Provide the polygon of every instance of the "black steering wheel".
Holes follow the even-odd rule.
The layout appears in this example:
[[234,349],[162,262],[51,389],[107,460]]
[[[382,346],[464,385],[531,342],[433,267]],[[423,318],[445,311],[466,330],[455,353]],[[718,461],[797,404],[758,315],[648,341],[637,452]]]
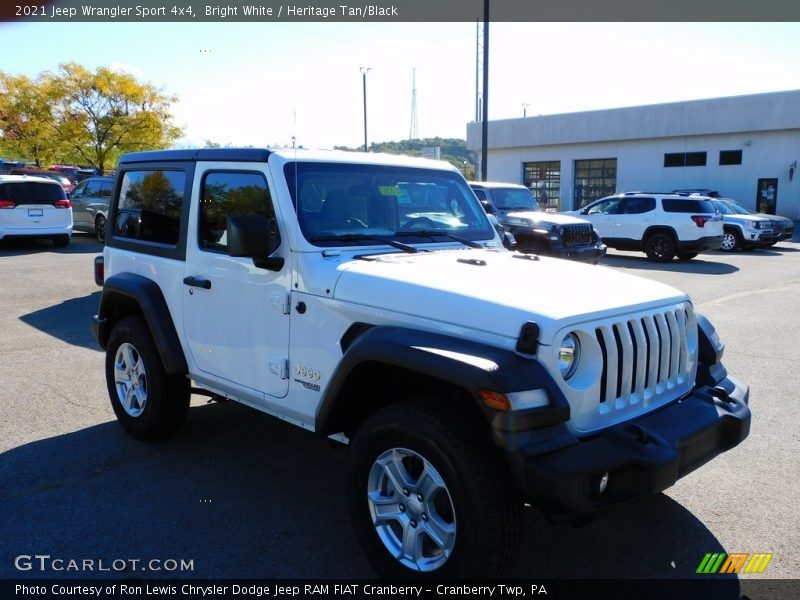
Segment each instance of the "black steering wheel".
[[419,217],[410,219],[410,220],[402,226],[401,230],[406,231],[416,229],[435,229],[436,225],[434,221],[427,217]]

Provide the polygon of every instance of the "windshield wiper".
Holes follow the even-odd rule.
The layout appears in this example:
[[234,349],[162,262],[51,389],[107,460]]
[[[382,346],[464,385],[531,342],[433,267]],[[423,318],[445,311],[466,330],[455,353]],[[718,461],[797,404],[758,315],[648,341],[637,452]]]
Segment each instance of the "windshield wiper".
[[481,249],[485,247],[482,244],[459,236],[438,230],[411,230],[407,231],[400,231],[393,234],[396,236],[409,236],[428,237],[432,238],[438,236],[447,238],[461,243],[469,247]]
[[313,242],[318,241],[362,241],[371,240],[379,242],[401,250],[407,253],[418,253],[418,249],[410,245],[380,236],[364,234],[343,234],[339,235],[331,235],[315,236],[309,239]]

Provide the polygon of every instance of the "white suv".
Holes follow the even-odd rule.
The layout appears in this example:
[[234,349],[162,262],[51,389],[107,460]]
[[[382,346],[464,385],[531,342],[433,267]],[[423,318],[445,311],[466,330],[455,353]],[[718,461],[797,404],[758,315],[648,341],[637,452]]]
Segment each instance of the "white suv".
[[[191,393],[231,399],[350,445],[344,479],[355,533],[380,575],[438,577],[454,579],[497,575],[515,559],[525,501],[555,517],[584,517],[663,490],[694,469],[741,442],[750,432],[749,388],[728,375],[721,361],[723,346],[710,323],[697,313],[685,293],[660,283],[577,262],[505,251],[479,202],[459,172],[448,163],[380,154],[231,148],[134,153],[121,158],[109,212],[106,245],[94,276],[104,285],[92,331],[106,352],[105,373],[112,408],[124,429],[139,439],[166,438],[187,418]],[[269,477],[270,465],[258,465],[253,477]]]
[[19,175],[0,175],[0,239],[9,238],[44,238],[51,239],[56,247],[63,247],[69,244],[72,232],[73,223],[71,203],[61,185],[52,179],[42,177]]
[[599,199],[580,210],[571,212],[591,222],[607,246],[621,250],[633,250],[644,251],[650,260],[658,262],[669,262],[676,257],[681,260],[693,259],[699,252],[720,249],[723,239],[723,224],[721,216],[709,197],[677,193],[628,192]]

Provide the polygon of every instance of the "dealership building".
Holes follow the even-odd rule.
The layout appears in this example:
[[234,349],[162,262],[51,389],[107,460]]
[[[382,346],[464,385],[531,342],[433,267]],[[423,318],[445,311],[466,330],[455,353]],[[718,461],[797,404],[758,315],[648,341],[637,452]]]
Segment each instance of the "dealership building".
[[[638,190],[655,192],[682,189],[712,189],[753,209],[800,219],[800,90],[561,114],[488,121],[487,180],[520,183],[531,188],[541,203],[552,209],[564,211],[580,208],[593,200],[613,193]],[[468,123],[467,147],[481,154],[481,122]]]

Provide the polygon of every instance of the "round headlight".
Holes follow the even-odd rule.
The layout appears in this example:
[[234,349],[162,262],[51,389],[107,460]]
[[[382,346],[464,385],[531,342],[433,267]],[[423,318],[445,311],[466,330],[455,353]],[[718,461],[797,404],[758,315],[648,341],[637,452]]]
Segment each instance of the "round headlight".
[[580,355],[580,345],[578,337],[575,333],[570,332],[562,340],[559,349],[559,367],[561,375],[565,380],[570,378],[576,371]]

